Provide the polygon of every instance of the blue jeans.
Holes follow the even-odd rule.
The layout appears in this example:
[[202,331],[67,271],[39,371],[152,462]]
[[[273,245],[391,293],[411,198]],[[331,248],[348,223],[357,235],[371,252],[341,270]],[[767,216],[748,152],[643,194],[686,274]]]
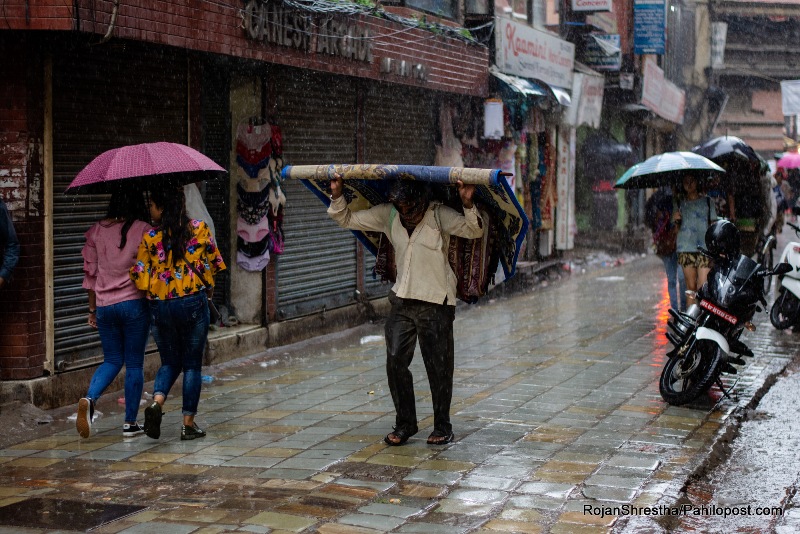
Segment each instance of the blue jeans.
[[183,415],[196,415],[202,383],[201,369],[210,321],[206,293],[202,291],[184,297],[162,300],[150,300],[153,329],[153,336],[160,352],[161,366],[156,375],[154,387],[154,395],[162,395],[166,398],[178,375],[183,371]]
[[99,306],[96,310],[97,327],[104,355],[104,361],[94,373],[89,386],[87,397],[93,401],[97,401],[104,391],[115,378],[124,365],[126,370],[124,384],[125,406],[125,422],[131,423],[136,421],[143,388],[143,360],[150,328],[150,318],[146,299],[136,299],[122,302],[108,306]]
[[[671,307],[677,311],[686,311],[686,284],[682,267],[678,263],[677,253],[674,253],[669,256],[661,256],[667,276],[668,289]],[[680,302],[680,306],[678,309],[678,302]]]

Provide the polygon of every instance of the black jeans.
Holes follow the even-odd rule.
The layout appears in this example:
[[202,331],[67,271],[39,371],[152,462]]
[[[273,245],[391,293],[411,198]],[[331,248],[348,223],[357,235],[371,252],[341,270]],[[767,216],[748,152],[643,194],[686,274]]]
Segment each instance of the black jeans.
[[452,429],[450,421],[450,409],[453,387],[454,357],[453,326],[455,307],[443,304],[434,304],[417,300],[401,299],[390,291],[389,296],[391,308],[385,327],[387,351],[387,373],[389,386],[396,411],[396,428],[417,429],[417,423],[412,373],[409,369],[418,337],[431,391],[434,416],[434,429],[449,434]]

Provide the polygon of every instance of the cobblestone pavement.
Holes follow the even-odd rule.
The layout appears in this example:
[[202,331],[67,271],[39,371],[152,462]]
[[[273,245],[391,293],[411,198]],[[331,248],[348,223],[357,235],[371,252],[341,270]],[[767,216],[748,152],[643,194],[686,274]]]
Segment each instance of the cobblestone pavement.
[[739,375],[732,400],[719,403],[709,397],[690,407],[669,407],[660,399],[657,383],[668,345],[664,335],[668,299],[660,261],[651,255],[622,266],[578,275],[544,289],[458,309],[456,316],[456,368],[453,419],[456,442],[440,448],[424,443],[432,428],[429,392],[421,357],[414,360],[420,432],[403,447],[387,447],[382,440],[393,424],[393,408],[385,377],[382,325],[369,325],[338,336],[329,336],[204,371],[215,379],[204,387],[197,422],[208,430],[207,438],[180,442],[180,398],[169,398],[159,441],[148,438],[122,439],[122,407],[106,400],[89,439],[80,440],[72,423],[55,422],[52,434],[0,450],[0,526],[0,533],[84,531],[111,533],[319,532],[323,534],[509,532],[587,533],[612,531],[629,523],[627,516],[597,514],[601,507],[628,504],[647,506],[670,502],[705,453],[721,425],[797,352],[796,335],[772,330],[764,313],[757,332],[747,337],[757,356]]

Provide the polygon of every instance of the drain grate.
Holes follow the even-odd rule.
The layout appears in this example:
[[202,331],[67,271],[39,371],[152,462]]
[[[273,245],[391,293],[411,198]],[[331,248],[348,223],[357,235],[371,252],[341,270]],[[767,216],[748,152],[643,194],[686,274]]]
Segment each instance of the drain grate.
[[0,508],[0,525],[50,529],[65,529],[81,531],[85,531],[122,518],[146,508],[145,506],[137,506],[106,503],[91,503],[79,501],[38,498],[32,498],[9,505]]

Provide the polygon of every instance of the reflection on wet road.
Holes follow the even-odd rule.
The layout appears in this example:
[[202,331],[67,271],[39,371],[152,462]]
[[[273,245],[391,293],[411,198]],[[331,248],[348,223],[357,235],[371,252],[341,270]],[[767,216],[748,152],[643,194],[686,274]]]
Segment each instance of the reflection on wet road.
[[[389,447],[382,441],[395,419],[385,377],[385,349],[379,324],[358,329],[348,336],[334,336],[280,349],[205,372],[214,374],[214,381],[204,385],[198,420],[209,432],[205,439],[180,442],[180,400],[173,397],[167,405],[160,439],[123,440],[119,432],[120,413],[108,413],[94,425],[95,435],[82,441],[72,429],[0,450],[0,505],[5,506],[35,498],[146,506],[142,511],[100,527],[96,532],[304,532],[363,534],[382,532],[604,532],[629,520],[616,514],[602,516],[591,512],[595,507],[628,504],[651,507],[670,500],[735,405],[726,400],[713,412],[714,400],[704,399],[694,407],[667,407],[659,396],[657,383],[667,345],[663,335],[668,302],[661,261],[652,256],[618,267],[577,276],[536,291],[459,308],[456,315],[456,368],[453,407],[454,443],[439,449],[424,442],[432,427],[430,396],[421,357],[413,362],[420,430],[404,447]],[[789,335],[776,340],[772,329],[762,324],[756,334],[748,334],[757,357],[741,374],[735,392],[744,400],[797,349]],[[45,524],[29,532],[47,532]]]

